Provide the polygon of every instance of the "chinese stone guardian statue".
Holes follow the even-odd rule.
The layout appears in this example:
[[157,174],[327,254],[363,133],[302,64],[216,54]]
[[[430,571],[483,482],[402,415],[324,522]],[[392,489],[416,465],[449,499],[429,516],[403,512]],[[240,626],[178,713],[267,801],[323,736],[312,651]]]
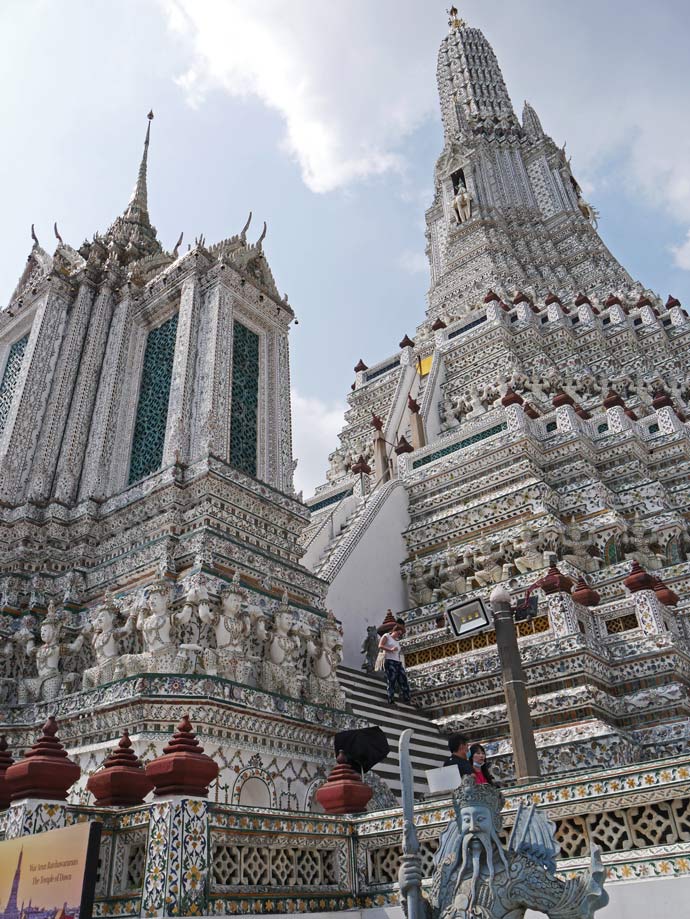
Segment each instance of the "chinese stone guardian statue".
[[562,880],[556,876],[556,856],[559,850],[553,838],[553,827],[534,806],[520,808],[507,849],[498,836],[502,822],[500,814],[504,802],[500,791],[490,784],[479,784],[471,777],[465,777],[454,797],[455,816],[445,830],[434,858],[435,869],[428,899],[421,895],[421,871],[419,855],[411,852],[409,825],[399,877],[401,893],[409,908],[411,898],[418,915],[428,919],[522,919],[528,909],[544,913],[551,919],[589,919],[609,902],[603,887],[605,874],[598,847],[592,846],[590,871],[574,879]]

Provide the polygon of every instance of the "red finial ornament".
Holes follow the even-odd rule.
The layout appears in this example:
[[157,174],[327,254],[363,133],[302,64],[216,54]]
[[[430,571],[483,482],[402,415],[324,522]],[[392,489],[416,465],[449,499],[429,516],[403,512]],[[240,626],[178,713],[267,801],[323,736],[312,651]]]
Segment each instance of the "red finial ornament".
[[57,721],[52,715],[44,725],[42,735],[22,758],[8,767],[5,772],[5,778],[12,801],[28,798],[57,801],[66,801],[68,791],[81,775],[81,768],[69,758],[66,751],[57,736]]
[[105,760],[102,768],[89,777],[86,787],[94,796],[96,806],[133,806],[142,804],[145,797],[154,787],[153,781],[147,776],[144,766],[134,753],[128,731],[126,729],[115,750]]
[[652,590],[654,587],[654,579],[646,570],[642,568],[638,561],[634,560],[632,564],[630,573],[622,582],[628,589],[632,593],[638,592],[644,590]]
[[153,783],[155,796],[168,795],[187,795],[197,797],[207,797],[209,784],[218,776],[219,767],[210,757],[205,754],[193,730],[189,715],[184,714],[173,737],[163,750],[163,755],[146,765],[146,774]]
[[364,782],[360,776],[348,763],[344,752],[340,751],[336,759],[337,764],[332,770],[325,784],[316,791],[316,799],[327,814],[351,814],[364,812],[373,792],[372,788]]

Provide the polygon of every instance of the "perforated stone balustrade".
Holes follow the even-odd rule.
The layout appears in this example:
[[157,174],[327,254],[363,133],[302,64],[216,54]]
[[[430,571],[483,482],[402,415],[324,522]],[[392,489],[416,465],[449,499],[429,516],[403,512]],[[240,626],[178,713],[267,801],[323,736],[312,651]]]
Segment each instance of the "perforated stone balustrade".
[[[230,914],[329,911],[395,903],[402,817],[399,809],[352,818],[224,805],[198,800],[177,798],[138,807],[118,809],[22,802],[0,814],[0,838],[23,835],[94,818],[103,822],[95,916],[117,915],[122,917],[152,915],[164,907],[169,915]],[[535,784],[527,791],[514,788],[505,789],[504,835],[507,839],[519,801],[526,799],[546,808],[555,825],[562,856],[558,870],[569,875],[587,867],[590,843],[601,845],[610,883],[646,877],[670,877],[690,874],[690,755],[686,757]],[[452,800],[441,796],[415,807],[425,877],[430,878],[440,835],[452,813]]]

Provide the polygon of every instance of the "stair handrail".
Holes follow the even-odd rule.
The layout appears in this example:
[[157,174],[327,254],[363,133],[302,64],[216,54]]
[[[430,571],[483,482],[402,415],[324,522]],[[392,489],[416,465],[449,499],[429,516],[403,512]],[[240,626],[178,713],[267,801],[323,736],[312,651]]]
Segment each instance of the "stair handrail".
[[[394,489],[402,486],[401,480],[396,478],[385,482],[381,480],[376,484],[363,503],[348,522],[352,523],[359,519],[366,522],[361,529],[366,529],[379,506]],[[329,580],[333,579],[355,547],[353,542],[347,543],[346,538],[341,544],[340,539],[343,534],[342,532],[333,541],[333,551],[328,553],[327,564],[318,566],[318,573],[320,577]],[[348,551],[343,551],[339,557],[337,550],[341,545],[346,547]],[[337,566],[333,563],[337,561]]]

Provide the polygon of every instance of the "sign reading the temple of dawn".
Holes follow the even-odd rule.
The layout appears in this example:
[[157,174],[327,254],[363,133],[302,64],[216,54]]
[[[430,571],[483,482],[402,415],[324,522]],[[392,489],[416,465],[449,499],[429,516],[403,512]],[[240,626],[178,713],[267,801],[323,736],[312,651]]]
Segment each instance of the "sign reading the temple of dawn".
[[73,826],[0,842],[0,919],[90,919],[94,897],[101,823],[81,823]]

